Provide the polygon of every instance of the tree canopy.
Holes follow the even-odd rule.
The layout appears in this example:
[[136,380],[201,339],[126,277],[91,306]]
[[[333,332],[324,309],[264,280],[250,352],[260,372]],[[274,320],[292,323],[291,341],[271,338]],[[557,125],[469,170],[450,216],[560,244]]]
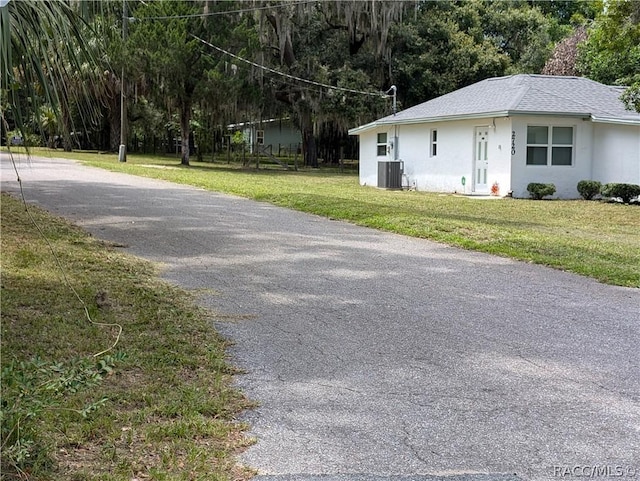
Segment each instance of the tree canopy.
[[603,3],[599,14],[588,31],[588,37],[581,47],[579,55],[579,65],[583,73],[591,79],[607,84],[631,86],[623,97],[630,108],[640,111],[640,2],[629,0]]
[[[323,2],[256,0],[247,1],[175,0],[154,1],[122,0],[75,2],[68,0],[9,0],[0,10],[2,26],[2,87],[3,135],[17,127],[40,135],[44,144],[60,134],[71,149],[71,133],[83,129],[91,146],[104,150],[115,150],[119,141],[121,89],[125,86],[129,143],[133,149],[172,150],[179,144],[182,164],[188,164],[195,144],[201,157],[203,149],[220,149],[229,124],[273,118],[291,118],[302,132],[304,158],[308,165],[337,161],[353,144],[346,130],[392,112],[390,99],[383,94],[395,84],[399,106],[409,107],[488,77],[520,73],[582,74],[601,82],[636,86],[625,93],[628,104],[638,108],[640,73],[640,3],[629,0],[614,2],[516,0],[502,3],[483,0],[455,1],[380,1],[335,0]],[[127,28],[126,43],[122,38],[122,28]]]

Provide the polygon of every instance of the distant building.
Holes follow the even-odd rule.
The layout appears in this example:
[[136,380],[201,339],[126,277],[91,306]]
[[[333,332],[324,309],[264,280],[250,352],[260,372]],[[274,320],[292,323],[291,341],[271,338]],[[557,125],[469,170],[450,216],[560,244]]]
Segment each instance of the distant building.
[[238,123],[228,125],[227,128],[231,133],[239,131],[243,133],[249,152],[253,153],[256,146],[275,155],[299,151],[302,138],[300,131],[295,127],[290,119],[270,119],[268,120]]

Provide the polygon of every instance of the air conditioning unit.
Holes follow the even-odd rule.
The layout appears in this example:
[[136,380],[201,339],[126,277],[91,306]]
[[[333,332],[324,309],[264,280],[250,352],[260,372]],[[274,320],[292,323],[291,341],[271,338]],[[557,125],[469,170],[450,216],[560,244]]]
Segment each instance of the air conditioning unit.
[[403,162],[399,160],[394,161],[378,161],[378,187],[385,189],[402,189],[402,184]]

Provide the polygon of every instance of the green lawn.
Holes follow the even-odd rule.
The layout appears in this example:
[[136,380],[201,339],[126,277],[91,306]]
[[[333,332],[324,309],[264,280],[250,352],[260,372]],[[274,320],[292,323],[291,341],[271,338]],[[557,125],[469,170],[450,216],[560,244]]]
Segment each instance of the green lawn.
[[[225,363],[225,344],[211,327],[210,315],[194,307],[190,294],[158,281],[153,265],[124,255],[114,246],[95,240],[71,225],[34,208],[30,209],[60,258],[70,282],[84,300],[92,321],[87,320],[82,306],[62,278],[55,259],[18,200],[2,196],[2,286],[3,449],[2,465],[3,479],[103,480],[108,481],[150,478],[172,480],[241,479],[250,475],[235,465],[234,454],[249,442],[233,417],[250,403],[229,385],[233,369]],[[584,201],[537,201],[506,199],[488,200],[405,191],[386,191],[358,186],[357,175],[325,170],[244,170],[224,162],[180,167],[176,158],[158,158],[130,155],[128,163],[119,163],[115,155],[37,151],[32,154],[77,158],[93,166],[172,181],[239,195],[366,226],[547,265],[593,277],[607,283],[640,288],[640,211],[639,207]],[[78,372],[78,361],[95,367],[100,381],[97,385],[46,400],[51,379],[69,388],[61,373]],[[17,418],[22,434],[35,444],[13,446]],[[116,324],[124,329],[115,349],[95,359],[91,356],[111,346],[119,333]],[[83,419],[81,412],[95,402],[100,406]],[[22,453],[31,453],[18,464],[12,463]]]
[[274,169],[248,170],[226,162],[212,163],[192,162],[192,167],[181,167],[177,158],[129,155],[127,163],[119,163],[115,155],[37,151],[39,155],[64,156],[82,160],[89,165],[196,186],[210,190],[234,194],[328,217],[401,234],[434,240],[456,246],[545,265],[591,277],[605,283],[640,288],[640,207],[593,201],[534,201],[526,199],[484,199],[410,191],[386,191],[358,186],[357,174],[323,170],[282,171]]
[[[45,241],[18,200],[2,194],[2,294],[1,299],[2,321],[2,459],[0,468],[2,480],[127,481],[134,479],[178,480],[247,480],[252,473],[236,465],[235,454],[250,442],[243,433],[245,427],[233,421],[237,413],[250,404],[230,383],[234,371],[225,360],[226,342],[212,329],[212,315],[194,307],[192,295],[158,280],[154,265],[119,253],[118,248],[95,239],[78,228],[33,207],[29,210],[50,244]],[[54,249],[65,272],[64,278],[48,245]],[[65,277],[83,300],[79,301],[65,282]],[[114,346],[113,350],[94,356]]]

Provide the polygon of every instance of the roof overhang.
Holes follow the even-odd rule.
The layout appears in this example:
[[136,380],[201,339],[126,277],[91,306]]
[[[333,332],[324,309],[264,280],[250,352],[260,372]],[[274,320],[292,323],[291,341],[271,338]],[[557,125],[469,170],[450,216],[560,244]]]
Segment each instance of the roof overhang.
[[285,122],[290,121],[291,118],[285,117],[283,118],[277,118],[260,120],[252,121],[248,121],[230,124],[226,125],[228,130],[240,128],[247,127],[257,126],[265,124],[270,124],[276,122]]
[[543,116],[566,117],[579,118],[599,123],[604,123],[630,125],[640,125],[640,118],[636,119],[632,118],[611,118],[595,116],[587,112],[582,113],[578,112],[555,112],[523,111],[520,110],[516,111],[500,111],[481,113],[419,118],[401,119],[397,119],[393,117],[388,117],[351,129],[348,131],[349,135],[357,135],[377,128],[398,125],[405,125],[440,122],[503,117],[516,116]]
[[608,118],[604,117],[592,116],[591,118],[593,122],[598,123],[614,124],[625,125],[629,125],[640,126],[640,115],[637,119],[631,118]]
[[348,130],[349,135],[358,135],[362,133],[379,127],[397,125],[405,125],[451,121],[474,119],[479,119],[501,117],[505,117],[509,116],[509,111],[498,111],[496,112],[490,112],[474,114],[468,114],[444,116],[402,119],[398,119],[393,117],[388,117]]

